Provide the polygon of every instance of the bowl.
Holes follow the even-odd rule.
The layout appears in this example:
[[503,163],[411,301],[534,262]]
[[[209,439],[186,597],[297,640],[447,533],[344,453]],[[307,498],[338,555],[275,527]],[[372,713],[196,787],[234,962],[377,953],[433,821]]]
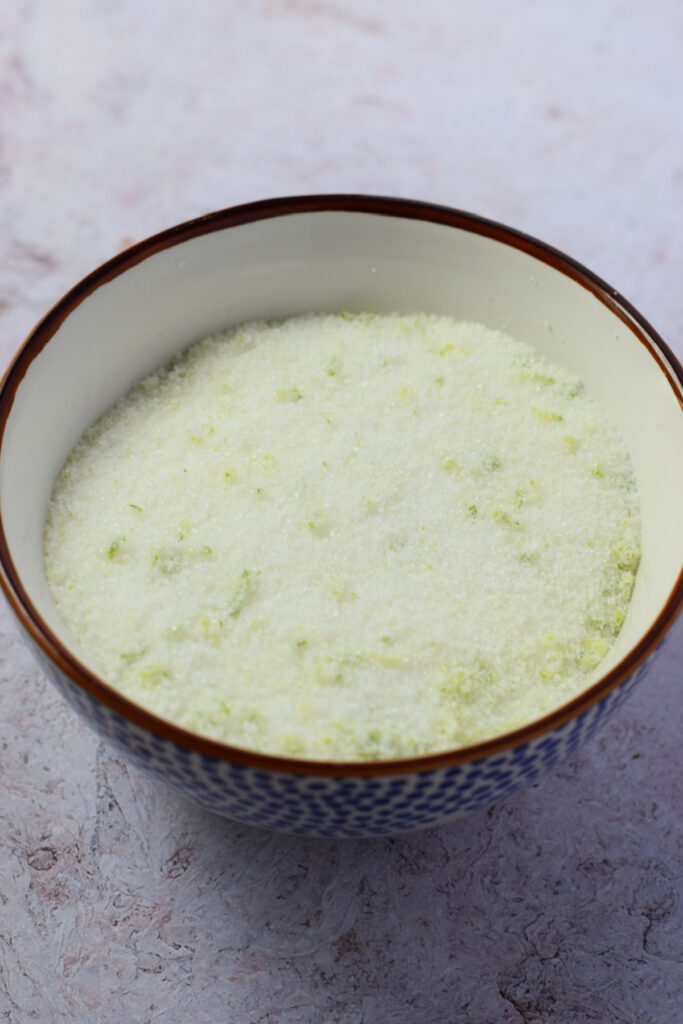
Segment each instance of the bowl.
[[[24,636],[48,677],[84,720],[132,762],[214,812],[269,829],[311,835],[372,836],[434,826],[495,801],[554,767],[594,734],[647,673],[683,603],[683,373],[676,359],[638,311],[598,277],[551,247],[500,224],[448,208],[390,198],[338,195],[275,199],[221,211],[169,229],[122,252],[75,286],[34,329],[7,372],[0,393],[0,582]],[[56,475],[83,431],[139,378],[162,364],[193,341],[242,321],[337,310],[387,312],[434,312],[501,328],[577,373],[620,430],[630,448],[641,499],[642,559],[627,619],[597,678],[573,701],[515,731],[470,747],[397,761],[326,763],[267,755],[223,744],[184,730],[129,701],[93,673],[75,652],[48,590],[43,565],[43,521]]]

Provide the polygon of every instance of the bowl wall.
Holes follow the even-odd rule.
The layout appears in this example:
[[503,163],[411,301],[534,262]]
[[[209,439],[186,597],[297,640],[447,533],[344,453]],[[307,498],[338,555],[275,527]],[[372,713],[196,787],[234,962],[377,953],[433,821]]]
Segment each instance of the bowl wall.
[[290,834],[336,837],[376,837],[438,826],[499,801],[521,787],[531,784],[568,758],[608,720],[646,674],[663,645],[620,686],[609,691],[604,698],[548,732],[480,758],[415,770],[409,767],[402,771],[328,774],[312,769],[296,772],[226,759],[191,749],[131,721],[79,686],[26,634],[26,638],[42,668],[68,703],[97,733],[141,769],[207,809],[243,823]]

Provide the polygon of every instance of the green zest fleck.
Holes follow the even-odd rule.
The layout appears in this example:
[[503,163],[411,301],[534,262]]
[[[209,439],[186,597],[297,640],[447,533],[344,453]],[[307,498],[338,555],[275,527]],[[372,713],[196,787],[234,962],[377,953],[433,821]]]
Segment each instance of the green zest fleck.
[[170,672],[163,666],[151,666],[148,668],[142,669],[137,673],[137,677],[140,683],[147,689],[156,689],[164,679],[170,678]]
[[336,376],[339,372],[341,368],[341,361],[338,355],[334,355],[330,360],[327,366],[326,372],[327,376],[332,377]]
[[362,495],[360,499],[360,504],[362,508],[371,513],[375,513],[379,510],[380,502],[378,499],[370,497],[366,495]]
[[637,569],[640,558],[640,552],[638,546],[625,537],[620,537],[611,550],[611,559],[617,563],[617,568],[621,571],[628,570],[633,572]]
[[368,730],[365,736],[358,737],[358,742],[357,751],[359,758],[366,760],[376,758],[381,748],[382,738],[382,731],[376,727]]
[[112,541],[107,549],[106,554],[109,559],[114,559],[118,552],[122,543],[126,540],[125,536],[122,536]]
[[532,411],[541,419],[550,422],[561,422],[565,419],[561,414],[551,411],[542,410],[532,405]]
[[499,522],[511,527],[519,528],[521,524],[518,520],[512,518],[509,513],[500,507],[496,507],[493,513],[493,519],[497,522]]
[[336,600],[342,603],[357,598],[357,592],[349,585],[348,581],[342,579],[337,582],[337,584],[332,586],[332,594]]
[[142,648],[140,651],[123,652],[120,656],[121,660],[128,666],[135,664],[146,652],[146,648]]
[[366,324],[368,324],[375,320],[377,314],[369,313],[356,313],[342,312],[339,314],[340,318],[348,322],[352,322],[357,321]]
[[545,386],[553,386],[556,382],[556,378],[552,376],[538,372],[534,372],[531,379],[535,382],[541,384]]
[[139,505],[132,503],[128,503],[128,507],[140,512],[144,511],[143,510]]
[[180,550],[173,548],[166,548],[155,551],[152,557],[152,565],[165,575],[174,575],[182,569],[183,555]]
[[244,569],[233,589],[230,601],[230,615],[234,620],[239,616],[247,603],[253,597],[255,590],[255,582],[260,572],[254,572],[248,569]]
[[329,532],[329,526],[327,514],[324,509],[317,508],[311,511],[310,517],[307,521],[307,526],[309,530],[321,536],[326,536]]
[[294,387],[295,388],[281,388],[277,390],[276,395],[280,401],[294,403],[299,401],[304,397],[298,388]]

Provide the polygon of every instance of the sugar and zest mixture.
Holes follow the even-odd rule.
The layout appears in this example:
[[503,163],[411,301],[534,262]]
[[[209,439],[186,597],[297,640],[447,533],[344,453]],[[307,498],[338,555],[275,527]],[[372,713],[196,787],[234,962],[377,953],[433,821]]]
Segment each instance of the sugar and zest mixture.
[[639,502],[626,448],[573,375],[499,332],[437,316],[339,315],[305,315],[279,323],[252,323],[193,345],[175,364],[143,380],[82,438],[57,481],[46,521],[45,556],[48,580],[60,611],[102,677],[138,703],[195,732],[259,751],[328,760],[385,759],[468,745],[519,726],[575,696],[606,652],[625,616],[639,559]]

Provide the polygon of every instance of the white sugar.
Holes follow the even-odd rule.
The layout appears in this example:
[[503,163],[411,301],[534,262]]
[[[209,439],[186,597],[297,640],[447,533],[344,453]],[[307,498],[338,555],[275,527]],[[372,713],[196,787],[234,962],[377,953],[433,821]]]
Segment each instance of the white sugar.
[[198,343],[171,367],[146,379],[84,436],[57,482],[46,522],[45,553],[49,583],[61,612],[104,679],[161,716],[207,736],[263,751],[323,759],[391,758],[470,744],[519,726],[566,701],[584,688],[624,621],[639,557],[638,498],[626,448],[573,375],[542,360],[527,346],[482,326],[435,316],[308,315],[276,324],[254,323]]

